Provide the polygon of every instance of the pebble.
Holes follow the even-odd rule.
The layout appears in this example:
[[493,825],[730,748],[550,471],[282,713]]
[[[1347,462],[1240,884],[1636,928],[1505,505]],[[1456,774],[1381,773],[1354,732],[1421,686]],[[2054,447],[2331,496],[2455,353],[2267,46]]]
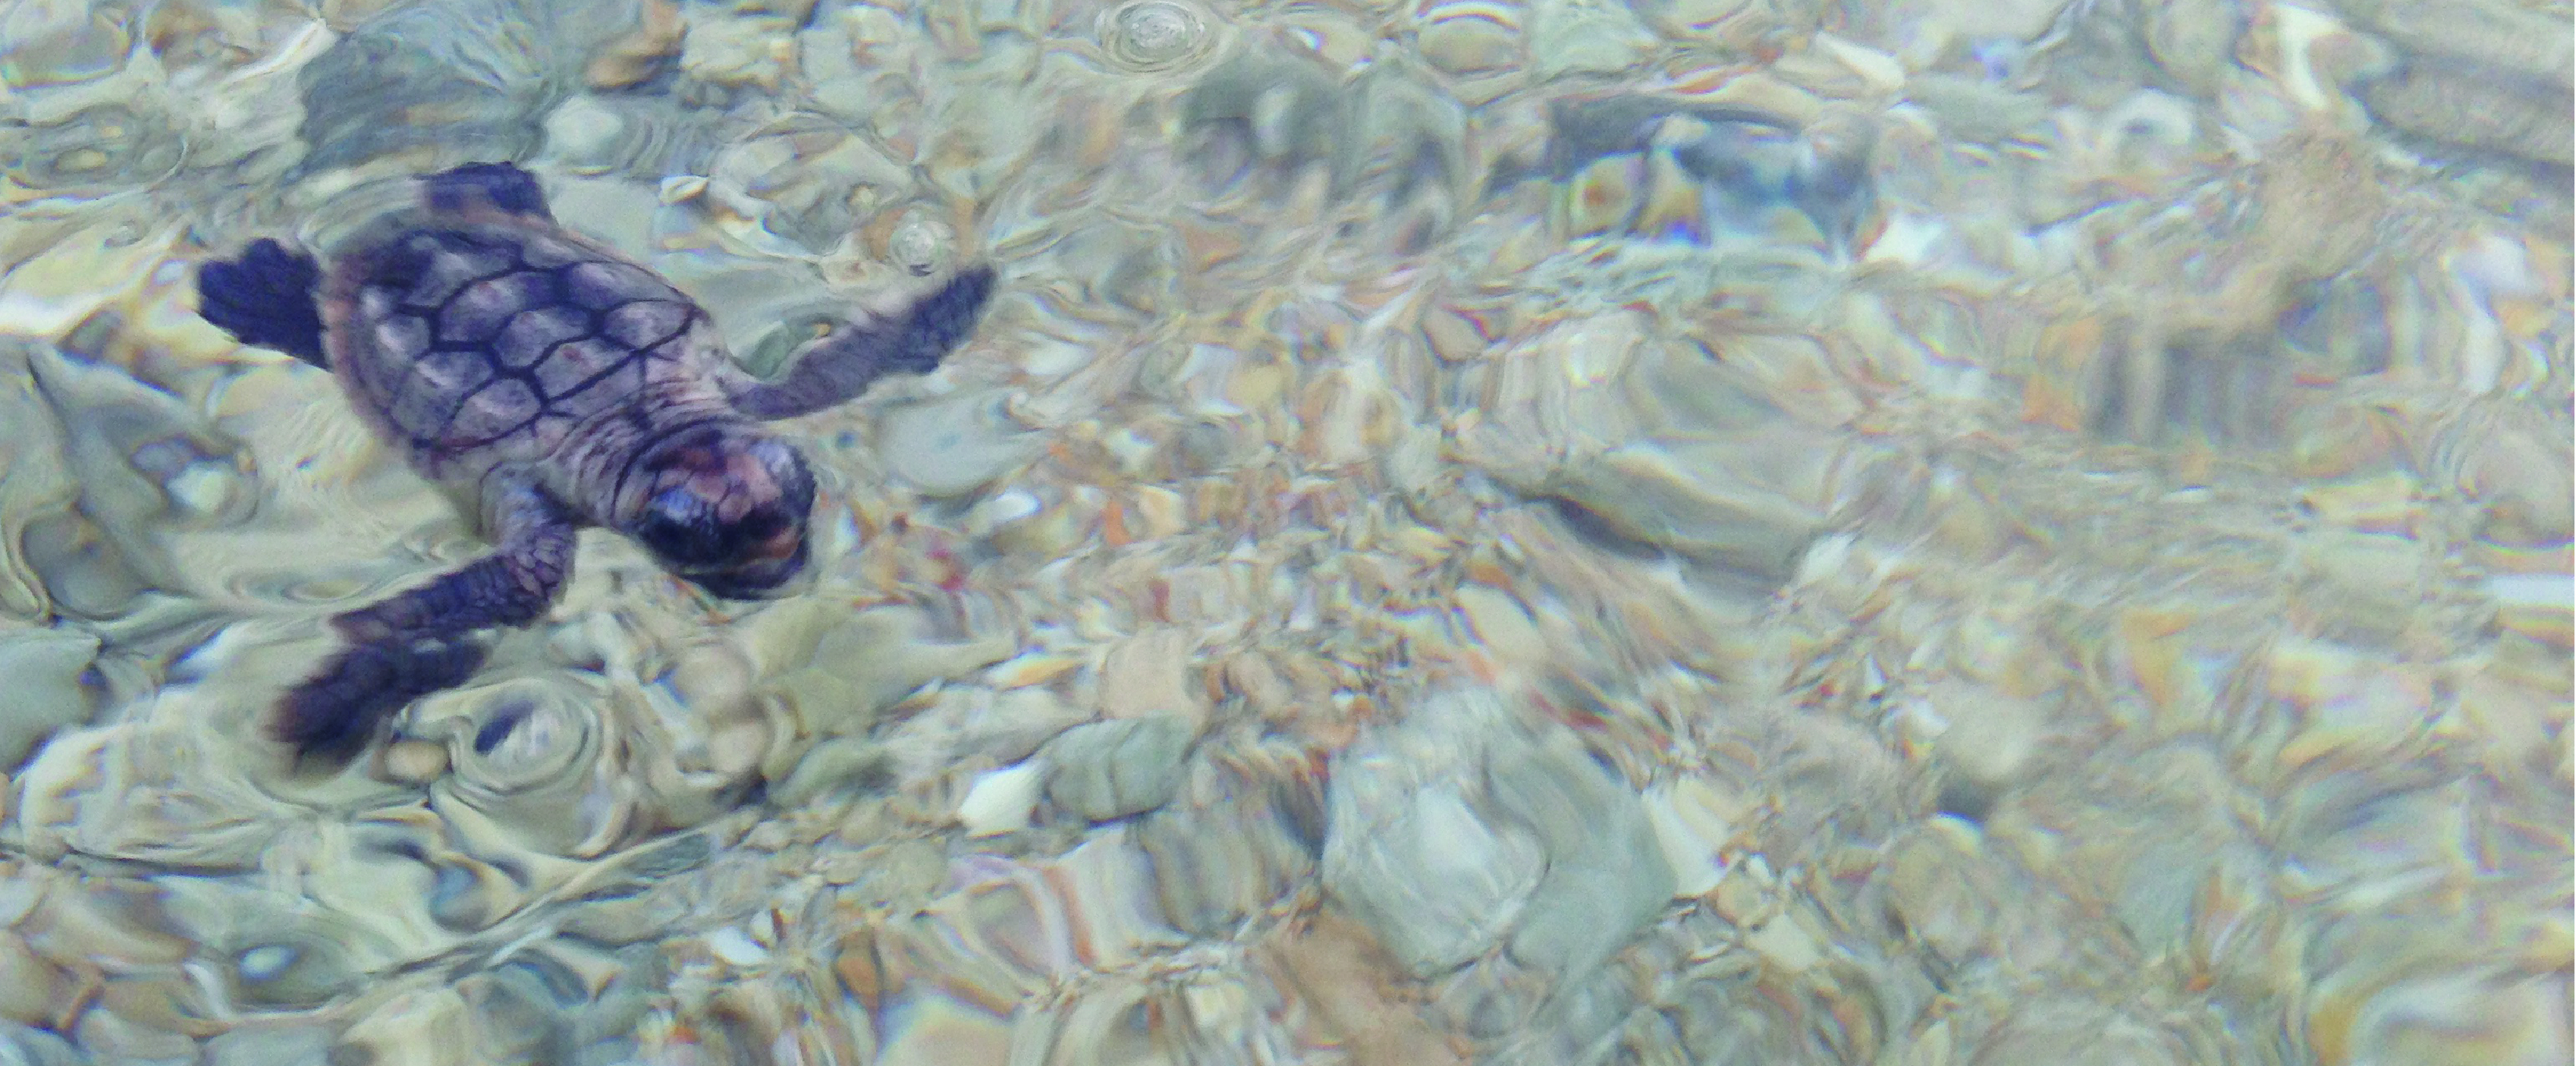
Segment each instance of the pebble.
[[1066,730],[1042,750],[1050,768],[1045,789],[1049,799],[1068,811],[1095,822],[1122,818],[1160,807],[1172,798],[1181,780],[1184,759],[1196,735],[1183,721],[1164,716],[1087,723]]
[[729,779],[742,779],[758,768],[771,747],[772,729],[764,720],[748,719],[729,722],[715,728],[708,737],[709,768]]
[[679,6],[671,0],[644,0],[639,4],[640,22],[632,31],[605,44],[590,59],[583,70],[583,82],[593,89],[608,90],[627,88],[645,80],[663,66],[669,58],[679,53],[687,28]]
[[599,173],[615,167],[627,120],[616,111],[587,96],[576,96],[551,111],[544,122],[549,151],[579,173]]
[[1765,923],[1746,934],[1745,943],[1771,963],[1791,973],[1803,973],[1824,961],[1818,938],[1793,917],[1783,916]]
[[1452,789],[1434,786],[1412,792],[1399,807],[1364,813],[1336,805],[1337,823],[1349,822],[1353,836],[1328,838],[1324,872],[1325,886],[1343,899],[1416,974],[1435,973],[1485,952],[1523,908],[1544,872],[1544,848],[1523,829],[1491,826]]
[[1564,733],[1519,749],[1500,752],[1485,773],[1496,813],[1530,828],[1546,853],[1546,871],[1530,895],[1509,945],[1514,957],[1526,964],[1571,977],[1587,974],[1623,946],[1661,912],[1675,892],[1675,878],[1660,849],[1647,810],[1638,796],[1614,781]]
[[1097,696],[1101,712],[1114,718],[1175,717],[1192,733],[1204,724],[1208,713],[1203,700],[1193,694],[1190,676],[1193,658],[1188,637],[1178,629],[1164,628],[1114,643],[1105,654],[1099,673]]
[[1322,870],[1322,885],[1375,933],[1399,962],[1417,975],[1439,972],[1488,951],[1510,931],[1546,873],[1546,843],[1515,820],[1497,819],[1471,802],[1484,743],[1472,738],[1509,729],[1489,699],[1444,696],[1418,707],[1404,727],[1358,741],[1338,755],[1332,772]]
[[92,696],[82,681],[102,646],[96,637],[70,630],[0,630],[0,675],[9,681],[0,687],[0,767],[15,768],[24,762],[42,740],[57,729],[87,722],[92,710]]
[[422,739],[403,739],[386,746],[382,759],[383,772],[392,780],[416,784],[426,783],[445,774],[449,767],[449,756],[446,744]]
[[14,933],[0,932],[0,1021],[37,1025],[47,1025],[71,1006],[72,980],[69,976],[31,951],[23,939]]
[[970,837],[994,836],[1027,828],[1047,779],[1047,767],[1037,763],[1020,763],[979,775],[959,802],[957,816]]
[[880,422],[879,451],[886,456],[892,472],[927,495],[942,497],[966,496],[1039,455],[1042,439],[1012,424],[991,394],[968,392],[892,411]]
[[998,688],[1013,689],[1046,684],[1075,671],[1084,664],[1080,657],[1056,653],[1030,652],[1012,658],[996,665],[988,671],[987,680]]
[[736,926],[721,926],[706,935],[705,942],[710,952],[717,958],[738,969],[752,969],[766,964],[771,956],[769,949],[761,945],[747,932]]
[[1695,897],[1707,894],[1721,882],[1728,866],[1721,854],[1734,838],[1734,819],[1728,812],[1740,809],[1741,804],[1727,800],[1716,788],[1695,777],[1652,787],[1643,798],[1654,836],[1666,863],[1675,875],[1674,889],[1676,897]]

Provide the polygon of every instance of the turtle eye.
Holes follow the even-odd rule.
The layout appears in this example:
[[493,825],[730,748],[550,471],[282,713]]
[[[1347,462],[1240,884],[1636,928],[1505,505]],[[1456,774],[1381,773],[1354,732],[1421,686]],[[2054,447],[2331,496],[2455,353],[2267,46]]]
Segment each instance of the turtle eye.
[[743,546],[752,546],[760,544],[788,529],[791,523],[785,509],[775,506],[764,506],[753,509],[732,525],[731,538]]
[[686,489],[674,488],[658,494],[648,502],[634,537],[666,563],[685,567],[718,565],[726,560],[726,537],[708,504]]

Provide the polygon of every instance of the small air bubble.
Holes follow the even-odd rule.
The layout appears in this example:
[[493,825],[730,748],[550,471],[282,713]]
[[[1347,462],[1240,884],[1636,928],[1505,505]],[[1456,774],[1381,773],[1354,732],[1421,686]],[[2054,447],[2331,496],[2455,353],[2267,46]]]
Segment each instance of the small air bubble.
[[915,215],[900,222],[889,237],[887,252],[890,262],[918,276],[926,276],[935,272],[947,258],[954,237],[943,223]]

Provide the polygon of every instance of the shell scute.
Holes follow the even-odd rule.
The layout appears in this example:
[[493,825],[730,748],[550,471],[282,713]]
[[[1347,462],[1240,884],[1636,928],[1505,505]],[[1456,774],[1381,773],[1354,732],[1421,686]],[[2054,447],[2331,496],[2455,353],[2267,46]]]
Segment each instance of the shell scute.
[[610,339],[594,335],[555,346],[548,355],[533,366],[531,372],[540,390],[551,402],[559,404],[583,397],[586,392],[621,370],[632,369],[638,373],[634,384],[640,385],[641,360],[631,349]]
[[551,357],[559,344],[594,336],[592,316],[581,310],[559,306],[547,306],[522,311],[512,316],[492,342],[492,350],[500,365],[512,369],[525,369]]
[[668,375],[674,382],[704,371],[687,358],[692,327],[705,318],[693,302],[650,271],[558,230],[514,221],[432,214],[346,251],[336,268],[351,272],[342,315],[352,329],[342,373],[361,405],[371,407],[437,477],[471,477],[497,463],[539,461],[555,454],[575,428],[622,404],[656,402],[655,381]]
[[622,263],[592,261],[576,264],[564,270],[563,299],[571,305],[594,311],[606,311],[639,298],[659,297],[672,292],[668,286],[641,268]]
[[446,301],[439,311],[437,334],[442,346],[485,345],[498,335],[510,317],[522,311],[553,303],[556,289],[555,279],[549,273],[520,270],[470,283]]
[[615,308],[604,316],[604,333],[613,340],[639,350],[653,348],[677,338],[693,318],[691,307],[663,300],[641,300]]
[[531,235],[519,248],[517,254],[521,264],[533,270],[556,271],[579,263],[597,261],[597,254],[567,241],[547,238],[541,235]]
[[[420,316],[404,313],[381,313],[374,316],[373,340],[378,350],[388,357],[385,367],[399,368],[402,363],[428,351],[434,344],[429,322]],[[399,376],[385,375],[377,365],[361,363],[360,369],[369,372],[370,378],[390,377],[388,384],[400,381]]]
[[441,442],[451,448],[484,447],[530,429],[546,411],[546,405],[527,380],[513,376],[492,380],[474,391],[459,406]]
[[479,281],[509,273],[516,268],[516,257],[506,249],[467,244],[459,233],[415,232],[395,245],[375,272],[377,283],[400,291],[400,304],[410,310],[426,312],[439,309],[464,288]]
[[444,436],[467,394],[492,380],[494,368],[480,352],[443,350],[430,352],[414,362],[388,408],[389,419],[415,439],[436,440]]

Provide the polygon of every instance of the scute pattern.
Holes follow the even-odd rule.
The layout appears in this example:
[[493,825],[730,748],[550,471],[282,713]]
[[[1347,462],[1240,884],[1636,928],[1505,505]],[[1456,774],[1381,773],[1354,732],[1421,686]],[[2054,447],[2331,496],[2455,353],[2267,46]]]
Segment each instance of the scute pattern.
[[366,263],[353,312],[374,343],[352,354],[351,373],[361,400],[375,405],[414,454],[437,469],[538,460],[555,451],[571,428],[630,398],[653,377],[648,356],[659,353],[675,373],[686,369],[680,347],[705,315],[694,303],[651,273],[549,233],[494,225],[422,228],[403,235]]
[[671,292],[668,287],[641,269],[622,263],[596,261],[576,264],[564,270],[565,285],[563,297],[573,305],[596,311],[609,309],[636,298],[638,293],[650,291]]
[[439,315],[438,336],[442,345],[487,344],[511,316],[521,310],[553,300],[555,287],[553,278],[543,273],[515,273],[475,282],[444,303]]
[[512,316],[495,340],[494,353],[500,365],[509,368],[524,368],[547,356],[551,349],[560,342],[580,339],[588,335],[587,315],[569,308],[552,306],[519,312]]
[[527,381],[511,377],[489,382],[466,399],[451,420],[448,433],[441,443],[450,448],[484,448],[532,428],[547,408]]
[[616,308],[604,316],[606,335],[616,341],[639,349],[653,347],[676,336],[689,320],[692,314],[686,305],[662,301],[641,301]]
[[409,236],[388,256],[384,278],[389,285],[401,285],[400,279],[410,279],[400,300],[405,310],[424,311],[438,309],[461,289],[480,280],[505,275],[513,265],[507,253],[463,240],[461,234],[422,233]]
[[[387,413],[396,424],[407,426],[438,426],[451,421],[467,393],[489,381],[492,375],[488,362],[469,352],[434,351],[421,358],[406,376]],[[429,446],[421,436],[413,436],[415,448]]]

